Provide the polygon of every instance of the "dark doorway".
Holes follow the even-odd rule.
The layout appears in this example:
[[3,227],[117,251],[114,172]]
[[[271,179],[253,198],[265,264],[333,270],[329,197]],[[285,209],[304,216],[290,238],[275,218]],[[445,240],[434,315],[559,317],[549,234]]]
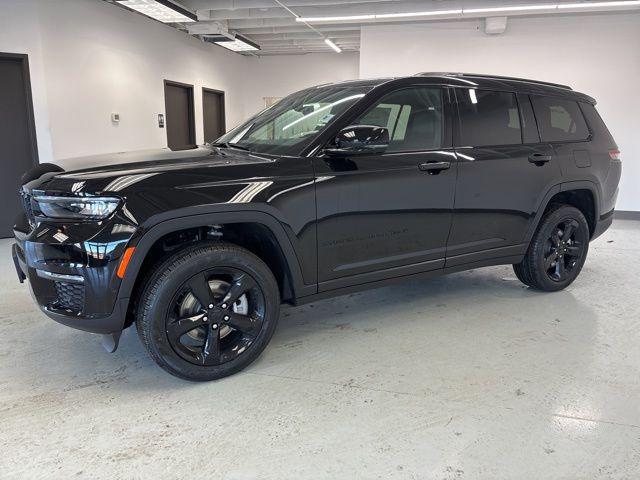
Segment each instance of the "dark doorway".
[[226,130],[225,121],[224,92],[206,88],[202,88],[203,104],[204,130],[204,142],[210,142],[215,140],[224,134]]
[[194,113],[193,86],[185,84],[165,80],[164,84],[165,92],[165,107],[167,138],[168,147],[173,150],[181,150],[195,147],[195,128]]
[[20,187],[20,179],[23,173],[37,165],[38,159],[28,63],[28,55],[18,54],[0,53],[0,169],[2,173],[0,180],[0,237],[12,237],[12,228],[16,217],[21,209],[18,191]]

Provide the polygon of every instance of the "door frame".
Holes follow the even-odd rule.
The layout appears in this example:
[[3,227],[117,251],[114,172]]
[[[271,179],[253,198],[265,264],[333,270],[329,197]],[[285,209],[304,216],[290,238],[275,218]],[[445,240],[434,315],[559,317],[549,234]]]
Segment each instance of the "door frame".
[[35,124],[35,117],[32,94],[28,54],[23,54],[4,52],[0,52],[0,59],[8,59],[19,60],[22,66],[23,78],[23,85],[26,102],[25,106],[27,113],[27,126],[31,150],[31,162],[34,167],[39,164],[39,159],[37,143],[37,138]]
[[167,111],[168,110],[166,90],[166,86],[175,86],[184,88],[188,91],[189,103],[188,108],[189,106],[189,120],[190,145],[196,146],[197,144],[196,140],[195,119],[194,85],[170,80],[164,79],[163,84],[163,90],[165,105],[165,128],[167,136],[167,146],[169,134],[168,130]]
[[221,97],[221,104],[220,115],[221,125],[223,130],[223,134],[226,133],[226,112],[225,105],[226,101],[225,96],[225,92],[221,90],[214,89],[205,87],[202,87],[202,102],[203,124],[203,130],[204,132],[205,112],[205,108],[204,104],[205,100],[205,93],[210,93],[219,94]]

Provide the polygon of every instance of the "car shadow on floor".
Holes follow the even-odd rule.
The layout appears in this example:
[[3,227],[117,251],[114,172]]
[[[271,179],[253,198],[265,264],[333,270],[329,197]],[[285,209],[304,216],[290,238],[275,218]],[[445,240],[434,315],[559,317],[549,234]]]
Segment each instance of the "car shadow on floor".
[[[332,341],[334,349],[349,348],[349,336],[375,330],[379,336],[402,331],[409,336],[419,320],[423,335],[431,323],[436,334],[450,315],[465,315],[465,321],[478,323],[483,321],[484,312],[497,312],[504,317],[504,329],[513,328],[509,317],[526,315],[533,328],[554,321],[555,304],[561,305],[565,312],[557,312],[561,316],[570,310],[572,322],[580,321],[584,335],[594,328],[597,319],[589,306],[577,300],[569,289],[561,292],[551,293],[538,292],[521,285],[508,267],[494,267],[425,280],[418,280],[347,295],[296,307],[283,306],[278,328],[269,346],[260,358],[246,369],[244,373],[258,372],[277,367],[277,361],[309,362],[304,345],[311,345],[314,349],[325,348],[320,342]],[[157,367],[147,355],[138,339],[134,328],[129,328],[123,334],[118,351],[113,354],[106,353],[99,344],[99,338],[71,330],[55,337],[55,347],[61,362],[39,365],[21,364],[21,378],[40,376],[60,377],[62,369],[70,378],[66,385],[59,385],[66,391],[95,387],[123,392],[144,390],[151,393],[168,389],[200,389],[204,385],[217,385],[234,381],[241,373],[216,382],[205,384],[192,383],[172,377]],[[45,329],[37,329],[33,342],[51,345],[52,340]],[[385,357],[384,344],[376,343],[381,358]],[[288,345],[302,345],[303,348],[282,348]],[[495,344],[496,355],[500,354],[501,345]],[[461,338],[462,343],[468,343],[472,340]],[[521,312],[518,306],[527,304]],[[465,361],[458,356],[456,361]]]

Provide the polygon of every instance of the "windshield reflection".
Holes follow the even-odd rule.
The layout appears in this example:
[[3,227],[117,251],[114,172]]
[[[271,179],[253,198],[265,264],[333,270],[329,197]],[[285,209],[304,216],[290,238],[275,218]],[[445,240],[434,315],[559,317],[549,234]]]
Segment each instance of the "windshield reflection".
[[295,155],[310,142],[337,117],[365,95],[372,87],[368,85],[333,85],[307,89],[293,94],[261,112],[243,124],[227,133],[216,141],[215,145],[245,148],[254,152],[281,155]]

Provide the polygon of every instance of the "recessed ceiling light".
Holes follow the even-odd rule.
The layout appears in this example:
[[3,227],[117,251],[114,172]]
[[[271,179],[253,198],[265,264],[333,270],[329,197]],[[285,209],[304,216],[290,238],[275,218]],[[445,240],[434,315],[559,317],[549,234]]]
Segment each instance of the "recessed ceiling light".
[[230,38],[223,35],[216,35],[214,36],[204,35],[205,39],[220,46],[236,52],[255,51],[260,50],[260,46],[241,35],[236,34],[234,38]]
[[340,53],[342,52],[341,48],[337,46],[334,42],[327,38],[324,41],[328,46],[332,48],[335,52]]
[[197,16],[188,10],[168,0],[116,0],[118,4],[143,14],[164,23],[172,23],[193,22],[197,21]]

